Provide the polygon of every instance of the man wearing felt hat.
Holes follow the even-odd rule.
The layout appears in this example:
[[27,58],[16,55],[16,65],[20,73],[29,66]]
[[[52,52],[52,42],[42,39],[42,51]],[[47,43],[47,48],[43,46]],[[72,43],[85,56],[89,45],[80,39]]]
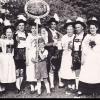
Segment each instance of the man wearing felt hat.
[[[49,28],[47,28],[48,36],[48,44],[46,46],[49,52],[48,56],[48,60],[49,72],[49,76],[51,88],[51,90],[55,91],[54,90],[54,75],[55,71],[58,72],[56,71],[60,68],[56,68],[60,65],[58,64],[60,61],[57,62],[57,60],[55,58],[57,57],[57,53],[59,52],[57,48],[57,45],[58,41],[62,36],[62,34],[56,30],[57,25],[59,22],[59,18],[57,14],[55,14],[54,17],[49,20],[47,24],[49,25]],[[59,60],[61,58],[57,59]]]
[[76,89],[78,89],[78,84],[79,80],[78,79],[80,71],[81,65],[81,51],[82,53],[81,48],[82,42],[86,34],[85,31],[86,26],[83,18],[82,17],[78,17],[74,23],[75,31],[75,33],[76,31],[75,36],[73,40],[73,45],[72,56],[73,58],[72,59],[73,67],[72,65],[72,70],[74,70],[76,75]]

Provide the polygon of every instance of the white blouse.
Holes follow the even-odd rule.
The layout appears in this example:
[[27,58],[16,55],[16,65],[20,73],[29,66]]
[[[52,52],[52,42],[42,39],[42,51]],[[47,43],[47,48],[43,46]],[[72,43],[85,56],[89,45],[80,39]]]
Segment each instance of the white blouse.
[[[26,46],[26,37],[25,32],[22,32],[18,31],[14,34],[17,34],[18,38],[19,36],[20,42],[18,44],[18,48],[25,48]],[[22,40],[22,38],[23,38],[23,39]]]
[[57,35],[57,31],[56,30],[52,30],[50,29],[51,32],[53,37],[54,42],[57,43],[57,38],[58,40]]
[[79,51],[79,46],[81,45],[84,33],[85,32],[82,33],[78,35],[76,33],[76,36],[74,42],[74,49],[75,51]]

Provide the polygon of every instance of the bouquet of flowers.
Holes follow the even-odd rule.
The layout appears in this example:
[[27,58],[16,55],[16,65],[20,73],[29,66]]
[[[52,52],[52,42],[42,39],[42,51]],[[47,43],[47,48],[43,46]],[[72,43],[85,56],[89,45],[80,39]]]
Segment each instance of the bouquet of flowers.
[[89,45],[92,49],[96,44],[95,41],[90,41],[89,44]]

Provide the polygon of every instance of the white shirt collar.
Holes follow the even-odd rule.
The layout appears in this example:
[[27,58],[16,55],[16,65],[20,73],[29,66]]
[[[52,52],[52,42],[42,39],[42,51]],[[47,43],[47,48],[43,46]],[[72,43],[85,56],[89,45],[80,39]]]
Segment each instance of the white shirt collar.
[[56,33],[58,31],[54,30],[53,30],[49,28],[51,32]]

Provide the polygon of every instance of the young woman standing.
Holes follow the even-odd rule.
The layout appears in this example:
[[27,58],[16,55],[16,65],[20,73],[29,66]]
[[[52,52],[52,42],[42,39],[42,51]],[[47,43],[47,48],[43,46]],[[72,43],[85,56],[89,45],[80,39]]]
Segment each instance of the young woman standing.
[[27,34],[29,35],[28,36],[26,40],[26,81],[28,81],[30,83],[31,93],[34,93],[36,89],[37,79],[35,77],[35,62],[32,62],[32,60],[36,58],[36,48],[37,42],[36,44],[37,40],[36,27],[36,22],[35,24],[33,19],[31,23],[30,21],[29,24],[31,28],[31,32]]
[[[61,40],[61,44],[63,51],[61,63],[61,66],[59,72],[59,78],[66,80],[67,85],[68,89],[75,89],[75,72],[71,69],[73,65],[72,64],[72,54],[73,40],[75,35],[74,34],[74,30],[73,25],[74,23],[69,19],[68,18],[66,25],[65,23],[64,28],[66,28],[66,30],[67,34],[64,35]],[[74,80],[74,83],[71,84],[72,80]],[[66,91],[66,94],[68,94],[68,91]]]
[[1,45],[0,49],[1,47],[0,60],[0,78],[1,88],[0,86],[1,91],[5,91],[6,89],[6,85],[9,83],[15,83],[16,81],[16,69],[14,60],[13,55],[14,57],[14,47],[13,32],[13,27],[11,26],[5,26],[4,29],[5,37],[6,35],[5,39],[0,39],[0,47]]
[[79,90],[78,88],[79,92],[77,93],[82,94],[82,93],[94,95],[98,93],[100,94],[100,76],[99,78],[100,74],[100,60],[99,62],[100,56],[100,34],[98,34],[99,23],[95,17],[91,18],[93,19],[87,21],[87,24],[89,28],[89,34],[87,34],[83,41],[82,46],[82,63],[81,70],[79,78],[80,82],[79,80]]

